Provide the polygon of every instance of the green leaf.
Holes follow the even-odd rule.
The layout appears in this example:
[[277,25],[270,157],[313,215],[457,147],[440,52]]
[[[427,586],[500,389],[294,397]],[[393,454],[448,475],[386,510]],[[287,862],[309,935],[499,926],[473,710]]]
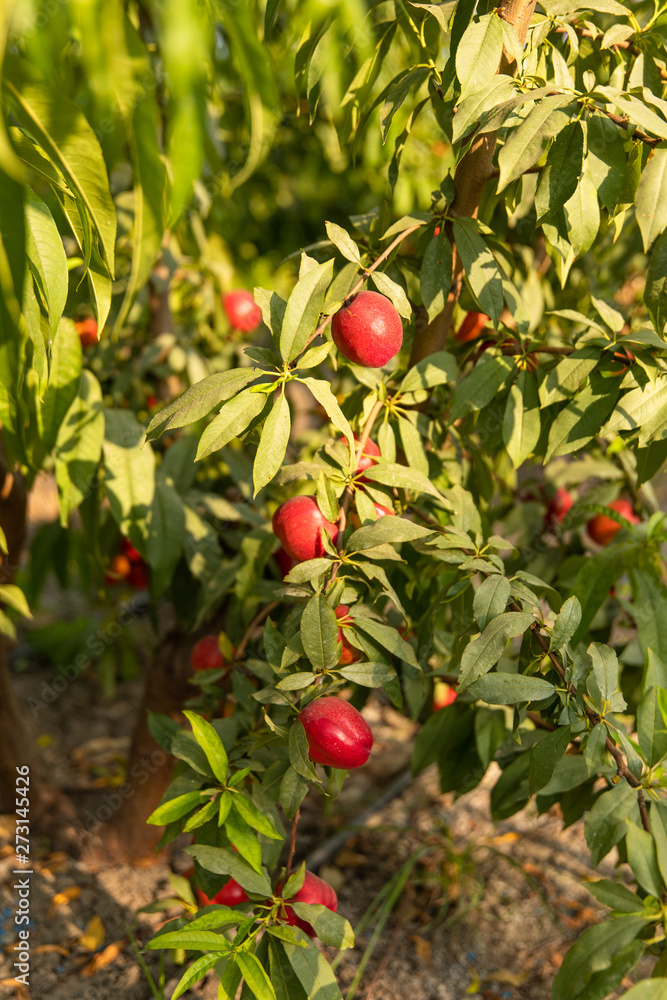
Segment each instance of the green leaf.
[[[41,83],[29,82],[24,68],[15,62],[12,66],[12,80],[6,77],[4,83],[19,122],[37,141],[61,172],[77,202],[82,219],[86,219],[100,240],[102,255],[109,275],[113,277],[116,228],[116,216],[101,148],[91,127],[78,107],[60,89],[56,91]],[[98,318],[98,326],[102,329],[106,317]]]
[[592,858],[592,862],[595,867],[622,838],[626,831],[626,821],[632,809],[638,816],[637,793],[627,782],[622,781],[617,785],[613,786],[599,796],[585,817],[584,830],[586,839]]
[[417,470],[396,464],[382,462],[364,471],[364,478],[370,481],[431,495],[442,501],[443,497],[426,476]]
[[469,685],[468,690],[471,696],[485,701],[492,704],[514,704],[544,699],[555,693],[554,685],[540,677],[505,673],[488,673]]
[[497,74],[503,46],[503,33],[500,19],[496,13],[492,12],[469,24],[459,43],[455,56],[456,73],[461,85],[461,99],[477,92],[483,87]]
[[574,453],[589,443],[599,432],[614,406],[617,396],[616,390],[601,381],[586,385],[559,413],[551,425],[545,462],[555,457]]
[[193,791],[178,796],[158,806],[151,814],[145,822],[156,825],[165,825],[179,819],[203,804],[204,799],[201,791]]
[[237,950],[236,955],[236,960],[246,983],[250,988],[254,996],[260,1000],[277,1000],[275,991],[266,971],[256,955],[248,951]]
[[271,481],[283,462],[289,440],[291,425],[290,412],[284,385],[274,403],[264,425],[259,443],[253,468],[254,496]]
[[476,124],[486,115],[511,97],[516,85],[514,79],[501,73],[492,77],[485,86],[471,93],[457,104],[452,127],[452,140],[457,143],[465,134],[470,126]]
[[452,284],[452,248],[443,227],[440,233],[432,238],[427,247],[423,257],[420,272],[420,287],[423,303],[427,310],[429,322],[443,310]]
[[234,806],[249,825],[263,835],[271,839],[282,840],[282,836],[277,830],[273,822],[270,817],[260,810],[250,798],[243,794],[236,794],[233,799]]
[[280,350],[284,361],[293,361],[303,349],[309,337],[315,330],[322,308],[326,290],[332,279],[334,263],[333,259],[322,264],[318,264],[299,280],[293,289],[288,300],[280,336]]
[[[399,393],[411,393],[437,385],[453,382],[459,377],[459,368],[453,355],[446,351],[441,351],[431,354],[411,368],[404,377],[399,386]],[[387,423],[383,427],[390,427]]]
[[618,126],[604,115],[594,114],[589,117],[587,123],[587,168],[600,199],[609,212],[613,212],[623,195],[626,169],[626,153]]
[[101,456],[105,425],[100,384],[91,372],[84,370],[81,374],[78,391],[59,428],[55,446],[56,474],[61,524],[66,527],[70,515],[91,492],[95,488],[97,472]]
[[564,205],[567,234],[568,240],[576,257],[581,257],[590,249],[598,233],[600,222],[600,215],[596,187],[588,172],[584,172],[573,195]]
[[283,946],[290,963],[310,1000],[343,1000],[333,972],[325,957],[311,941],[304,948],[284,941]]
[[402,286],[391,278],[387,273],[376,270],[370,274],[370,280],[376,287],[379,292],[389,298],[401,317],[408,320],[412,319],[412,308],[405,292]]
[[401,637],[397,630],[368,617],[352,613],[353,620],[356,628],[368,635],[388,651],[413,667],[418,668],[418,663],[412,646]]
[[185,539],[185,515],[183,503],[180,496],[173,487],[158,479],[155,485],[155,491],[150,509],[147,515],[146,525],[148,534],[146,546],[146,558],[153,571],[151,582],[152,593],[157,596],[161,595],[168,587],[182,552]]
[[356,244],[347,232],[341,227],[333,223],[327,221],[325,224],[327,234],[329,238],[343,256],[348,260],[353,263],[361,264],[361,258],[359,250]]
[[228,767],[227,753],[221,739],[214,727],[207,720],[191,711],[184,711],[185,716],[191,724],[194,736],[199,746],[203,749],[214,776],[222,783],[226,782]]
[[617,655],[610,647],[598,642],[593,642],[588,646],[587,653],[592,658],[594,675],[602,696],[606,700],[610,700],[618,689],[619,677],[619,667]]
[[269,959],[270,977],[276,992],[277,1000],[308,1000],[306,993],[300,983],[296,978],[295,974],[280,943],[273,940],[269,944]]
[[473,220],[465,218],[455,218],[453,222],[453,238],[471,288],[482,309],[497,325],[503,308],[502,274],[496,259],[483,238],[477,231]]
[[311,924],[317,935],[324,944],[342,950],[354,947],[354,934],[348,921],[339,914],[333,912],[325,906],[318,904],[308,904],[296,902],[291,905],[299,917]]
[[587,890],[601,903],[619,912],[635,913],[640,912],[645,908],[641,898],[621,882],[614,882],[607,879],[600,879],[594,882],[586,881],[584,884]]
[[568,119],[565,113],[558,110],[572,98],[568,95],[554,95],[545,97],[531,109],[529,113],[519,126],[511,131],[505,143],[500,150],[498,159],[500,174],[497,190],[499,193],[536,163],[545,151],[549,140],[566,126]]
[[654,150],[643,171],[635,199],[636,217],[642,236],[644,249],[647,253],[654,240],[667,228],[667,148],[662,147]]
[[340,656],[338,645],[338,623],[333,609],[326,599],[323,594],[317,594],[307,603],[302,616],[300,626],[300,632],[303,645],[306,655],[313,666],[317,669],[328,669],[336,665]]
[[602,433],[606,436],[620,431],[639,430],[639,446],[645,446],[653,441],[667,438],[667,378],[662,377],[630,391],[624,395],[618,403],[614,412],[604,427]]
[[475,593],[473,603],[473,612],[479,628],[483,631],[490,622],[504,612],[510,596],[511,586],[507,578],[494,574],[485,579]]
[[535,376],[527,371],[521,371],[518,376],[508,395],[503,424],[503,439],[514,468],[519,468],[535,449],[539,440],[541,431],[540,404]]
[[142,448],[145,432],[132,413],[125,410],[115,410],[105,409],[105,437],[103,448],[105,471],[105,487],[113,515],[120,527],[122,534],[135,540],[143,537],[148,513],[153,503],[155,488],[155,456],[151,446]]
[[472,411],[482,409],[498,395],[501,388],[509,378],[516,370],[516,364],[508,357],[495,357],[481,361],[475,367],[472,372],[459,382],[453,394],[449,417],[450,424]]
[[[554,981],[551,994],[552,1000],[603,1000],[620,981],[625,973],[637,959],[642,950],[631,951],[626,962],[620,961],[620,968],[614,968],[648,921],[640,916],[625,916],[585,929],[567,953]],[[609,979],[605,978],[604,973],[612,973]]]
[[391,84],[388,89],[379,113],[379,121],[383,145],[386,141],[388,132],[395,115],[413,88],[417,89],[432,72],[431,67],[417,67],[406,72],[402,72]]
[[546,166],[541,173],[535,199],[538,222],[553,210],[559,208],[574,194],[583,168],[584,134],[580,121],[573,121],[558,134],[550,149]]
[[338,673],[346,679],[366,687],[382,687],[395,679],[397,675],[394,668],[378,662],[367,661],[362,663],[355,663],[338,669]]
[[663,233],[654,243],[649,259],[644,296],[645,305],[658,334],[662,334],[667,320],[667,233]]
[[207,457],[220,449],[246,430],[252,421],[260,415],[268,403],[268,397],[263,393],[256,393],[250,388],[243,390],[223,406],[219,413],[204,431],[200,440],[195,460],[199,461]]
[[309,747],[304,728],[301,722],[297,720],[290,728],[288,740],[289,742],[289,750],[290,762],[296,774],[308,780],[313,780],[320,781],[314,767],[309,758]]
[[61,238],[52,216],[45,202],[26,187],[25,215],[26,233],[26,253],[41,299],[45,306],[49,321],[51,336],[55,336],[66,303],[68,288],[68,277],[67,261]]
[[261,370],[253,367],[214,373],[191,386],[184,393],[154,416],[147,429],[146,436],[149,441],[158,438],[168,430],[173,430],[194,423],[209,413],[216,406],[235,395],[262,374]]
[[424,527],[406,519],[396,516],[385,516],[377,519],[374,523],[357,529],[349,538],[346,547],[348,553],[357,552],[387,543],[399,543],[433,535],[433,529]]
[[459,691],[463,690],[491,669],[498,661],[509,639],[523,634],[535,620],[532,614],[521,612],[507,612],[492,619],[486,626],[481,635],[467,645],[462,655],[459,682]]
[[330,382],[307,377],[300,380],[308,387],[315,398],[324,408],[332,424],[344,434],[351,452],[350,463],[351,468],[356,445],[350,424],[340,408],[331,388]]
[[623,994],[624,1000],[667,1000],[667,983],[662,978],[654,979],[640,981],[632,986],[627,992]]
[[659,704],[658,691],[655,687],[651,687],[644,693],[637,710],[637,727],[638,741],[645,760],[652,767],[659,763],[667,753],[667,727]]
[[186,926],[180,930],[164,933],[154,938],[144,946],[150,950],[173,948],[182,948],[195,951],[213,951],[217,953],[216,960],[220,960],[220,953],[232,950],[231,942],[221,934],[206,930],[190,930]]
[[232,955],[226,960],[223,972],[221,973],[218,989],[219,1000],[235,1000],[238,994],[238,990],[242,977],[241,971],[236,961],[236,956]]
[[658,865],[663,882],[667,882],[667,806],[662,802],[652,802],[649,817],[650,827],[655,843]]
[[309,789],[309,783],[301,778],[294,767],[289,767],[282,778],[280,786],[279,802],[286,816],[289,820],[293,819],[303,800]]
[[266,872],[258,873],[237,853],[227,848],[214,847],[200,844],[188,847],[185,851],[198,861],[204,869],[215,874],[227,874],[234,878],[247,892],[259,894],[266,897],[272,894],[271,883]]
[[549,647],[550,652],[556,652],[563,648],[572,638],[576,632],[581,621],[582,613],[581,605],[577,597],[572,594],[563,604],[554,624]]
[[25,617],[32,618],[32,614],[29,607],[27,600],[21,588],[13,584],[0,584],[0,602],[9,606]]
[[626,846],[628,861],[639,886],[647,892],[659,899],[663,890],[663,886],[657,860],[655,843],[651,834],[633,822],[627,820]]
[[197,983],[220,960],[220,955],[218,951],[210,955],[204,955],[197,959],[186,971],[179,981],[171,997],[171,1000],[176,1000]]
[[329,355],[333,346],[332,342],[327,341],[321,344],[311,347],[300,357],[297,367],[300,369],[307,369],[315,367],[322,363]]
[[529,790],[531,795],[545,787],[551,779],[557,765],[567,749],[571,738],[571,726],[563,726],[550,733],[533,746],[530,752],[529,769]]
[[41,408],[40,425],[41,434],[45,450],[50,452],[56,441],[59,429],[79,389],[82,366],[82,355],[79,337],[71,320],[63,318],[53,339],[51,350],[48,385]]

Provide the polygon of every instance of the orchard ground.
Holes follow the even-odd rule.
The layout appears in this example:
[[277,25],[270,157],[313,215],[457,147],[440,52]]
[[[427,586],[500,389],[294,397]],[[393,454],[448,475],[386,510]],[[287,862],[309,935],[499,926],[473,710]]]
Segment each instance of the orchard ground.
[[[432,768],[382,810],[319,870],[338,891],[339,911],[355,925],[388,880],[422,849],[429,849],[406,882],[404,893],[388,920],[355,996],[362,1000],[456,1000],[543,1000],[567,947],[583,929],[602,917],[603,910],[579,883],[587,877],[614,877],[615,850],[596,873],[587,864],[588,855],[580,823],[563,832],[557,810],[539,818],[532,807],[494,826],[489,815],[489,791],[497,775],[491,773],[479,789],[457,800],[439,793],[437,776]],[[128,942],[125,924],[134,928],[137,942],[147,942],[168,914],[138,914],[139,909],[171,894],[168,875],[185,869],[190,861],[182,851],[150,868],[113,867],[97,870],[34,842],[35,872],[32,887],[31,985],[28,991],[13,988],[9,947],[13,940],[13,817],[4,816],[0,828],[0,939],[5,950],[0,965],[0,995],[25,1000],[83,1000],[121,996],[128,1000],[149,1000],[152,994]],[[104,698],[92,675],[77,683],[31,722],[55,782],[72,790],[81,816],[106,817],[118,794],[113,782],[127,749],[141,690],[138,682],[123,683],[113,699]],[[375,699],[364,712],[375,733],[375,749],[368,764],[352,773],[341,795],[325,815],[322,796],[307,797],[299,830],[299,860],[328,840],[392,785],[409,763],[414,724]],[[50,669],[33,662],[15,680],[22,703],[53,676]],[[344,994],[353,978],[369,940],[369,931],[359,934],[356,949],[345,953],[337,971]],[[217,987],[210,976],[186,997],[214,1000]],[[168,997],[182,971],[167,962]],[[157,976],[159,957],[149,951],[143,958]],[[449,910],[440,923],[437,915],[449,901]],[[637,971],[650,976],[650,963]]]

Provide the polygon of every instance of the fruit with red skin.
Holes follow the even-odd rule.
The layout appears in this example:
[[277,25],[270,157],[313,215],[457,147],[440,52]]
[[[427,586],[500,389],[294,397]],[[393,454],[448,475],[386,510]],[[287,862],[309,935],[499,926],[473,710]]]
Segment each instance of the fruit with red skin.
[[301,562],[325,555],[325,551],[321,536],[322,528],[326,530],[334,543],[338,533],[338,526],[326,520],[313,496],[296,496],[279,505],[273,516],[272,523],[273,530],[288,555],[297,562]]
[[219,669],[225,666],[225,660],[220,649],[217,635],[211,634],[204,637],[197,642],[191,651],[190,660],[192,668],[195,673],[207,670]]
[[[322,905],[335,913],[337,912],[337,895],[331,886],[310,871],[306,871],[303,885],[295,895],[291,897],[290,902],[297,902]],[[317,936],[314,928],[306,921],[298,917],[290,905],[285,904],[285,922],[289,925],[298,927],[311,938]],[[279,894],[281,886],[279,885],[276,890]]]
[[[600,545],[605,546],[611,543],[616,535],[621,529],[622,525],[603,514],[596,514],[587,524],[588,533],[592,539]],[[636,516],[629,500],[621,498],[607,505],[618,513],[632,524],[640,523],[640,518]]]
[[550,501],[547,509],[546,518],[547,523],[552,524],[556,523],[561,524],[572,507],[574,502],[572,495],[566,489],[561,487],[556,492]]
[[157,397],[153,394],[149,394],[146,398],[146,405],[147,409],[151,409],[157,406],[158,402]]
[[93,318],[87,318],[75,322],[75,327],[80,339],[81,345],[84,349],[98,344],[98,330],[97,321]]
[[210,898],[200,889],[196,887],[195,892],[200,905],[205,906],[217,904],[232,907],[244,902],[248,901],[248,897],[243,889],[231,876],[219,892],[214,897]]
[[438,711],[446,707],[455,701],[457,697],[457,693],[455,689],[445,682],[440,681],[436,681],[434,686],[433,705],[433,712]]
[[455,334],[456,340],[462,345],[478,338],[488,322],[490,322],[490,317],[485,314],[472,311],[468,312],[463,322]]
[[304,727],[309,745],[311,760],[317,763],[339,768],[350,769],[360,767],[368,760],[373,744],[373,736],[370,728],[357,709],[340,697],[326,696],[309,703],[301,712],[299,718]]
[[[394,511],[379,503],[373,502],[376,515],[376,519],[385,516],[390,515],[394,516]],[[351,516],[351,521],[356,530],[361,526],[361,521],[357,513],[353,512]]]
[[133,545],[129,539],[122,537],[119,546],[122,553],[132,562],[138,562],[142,560],[142,556],[139,552]]
[[[342,644],[342,650],[339,664],[344,665],[350,664],[357,661],[361,658],[361,651],[351,645],[347,639],[343,628],[339,626],[338,633],[338,639]],[[349,616],[349,606],[344,605],[340,605],[335,610],[335,615],[338,620],[345,619]]]
[[136,589],[147,589],[149,585],[148,567],[142,558],[140,560],[131,564],[131,569],[127,579],[129,584]]
[[[369,438],[366,442],[355,470],[355,475],[367,470],[376,463],[376,460],[381,454],[379,447]],[[354,439],[358,443],[359,437],[355,432]],[[347,445],[346,439],[341,437],[339,440],[343,441]]]
[[251,332],[258,327],[262,319],[261,309],[255,302],[251,293],[243,289],[239,289],[225,294],[222,298],[222,303],[232,327],[242,332]]
[[334,315],[332,323],[332,335],[334,342],[341,353],[352,362],[363,367],[380,368],[387,364],[400,350],[403,339],[403,327],[401,317],[389,299],[379,293],[371,291],[362,291],[355,296]]
[[274,553],[274,557],[277,563],[283,578],[288,574],[295,564],[294,560],[286,551],[282,546]]

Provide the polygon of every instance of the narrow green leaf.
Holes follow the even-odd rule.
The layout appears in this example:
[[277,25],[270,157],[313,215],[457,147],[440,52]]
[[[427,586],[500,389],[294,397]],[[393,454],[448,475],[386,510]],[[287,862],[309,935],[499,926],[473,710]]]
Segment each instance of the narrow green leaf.
[[510,596],[511,588],[510,582],[504,576],[492,575],[485,579],[475,593],[473,603],[473,613],[482,632],[490,622],[504,612]]
[[535,620],[532,614],[521,612],[506,612],[492,619],[486,626],[481,635],[466,646],[461,659],[459,690],[463,690],[491,669],[498,661],[509,639],[523,634]]
[[334,611],[323,594],[316,594],[308,603],[305,608],[301,619],[300,628],[301,637],[306,655],[316,669],[328,669],[336,665],[340,655],[337,643],[338,639],[338,626]]
[[298,281],[291,293],[287,303],[280,336],[280,350],[284,361],[293,361],[303,349],[309,336],[314,332],[321,312],[326,290],[332,279],[334,263],[333,259],[322,264],[317,265]]
[[554,685],[539,677],[505,673],[487,673],[468,686],[468,691],[472,697],[481,699],[492,704],[514,704],[525,701],[537,701],[548,697],[556,691]]
[[290,963],[310,1000],[342,1000],[342,996],[333,972],[325,957],[314,944],[310,942],[303,948],[284,941],[283,946]]
[[453,222],[453,237],[472,291],[479,303],[483,312],[490,316],[497,326],[503,307],[502,273],[496,260],[483,237],[477,232],[473,220],[465,218],[456,218]]
[[218,874],[224,874],[231,875],[247,892],[259,894],[266,897],[271,895],[272,891],[270,880],[264,871],[260,874],[253,869],[238,853],[226,848],[214,847],[200,844],[188,847],[185,851],[198,861],[205,870]]
[[571,736],[571,726],[563,726],[550,733],[533,746],[530,752],[529,773],[529,787],[530,795],[534,794],[547,785],[551,779],[557,765],[564,754],[569,744]]
[[563,648],[571,639],[577,630],[581,621],[582,613],[581,605],[577,597],[572,594],[563,604],[554,624],[549,646],[550,652],[556,652]]
[[667,321],[667,233],[662,233],[653,244],[649,259],[644,296],[645,304],[658,335],[662,335]]
[[78,391],[59,428],[55,446],[56,474],[61,524],[65,527],[71,514],[95,487],[97,472],[101,457],[105,428],[101,386],[93,374],[85,369],[81,374]]
[[253,468],[254,496],[271,481],[282,464],[289,440],[291,428],[290,412],[284,385],[271,409],[263,428]]
[[196,456],[196,461],[200,461],[217,451],[246,430],[250,423],[259,416],[268,404],[268,397],[263,393],[257,393],[249,389],[244,389],[222,407],[219,413],[204,431],[200,440]]
[[423,303],[427,310],[429,321],[433,320],[435,316],[443,310],[452,282],[452,248],[443,227],[440,233],[431,240],[423,256],[420,273],[420,287]]
[[496,12],[483,15],[478,21],[473,21],[466,29],[459,43],[455,56],[456,73],[461,85],[461,99],[478,91],[490,81],[497,73],[503,46],[503,33],[500,19]]
[[535,376],[527,371],[521,371],[518,376],[508,395],[503,424],[503,439],[514,468],[518,468],[531,454],[537,445],[541,434],[540,404]]
[[191,724],[194,737],[204,752],[214,775],[222,784],[226,782],[228,767],[227,753],[221,739],[214,727],[207,720],[191,711],[184,711],[185,716]]

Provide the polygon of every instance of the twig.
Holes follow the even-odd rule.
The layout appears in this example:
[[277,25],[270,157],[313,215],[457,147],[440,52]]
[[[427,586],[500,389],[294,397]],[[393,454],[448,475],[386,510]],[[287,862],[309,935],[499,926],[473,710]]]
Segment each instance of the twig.
[[248,627],[234,655],[234,660],[239,660],[243,658],[254,628],[258,625],[276,608],[280,606],[280,601],[272,601],[257,614]]
[[[598,108],[613,122],[621,128],[625,130],[629,128],[630,123],[627,117],[617,115],[602,108]],[[660,138],[654,138],[639,130],[635,130],[632,137],[640,140],[644,143],[653,147],[664,141]]]
[[[419,223],[401,232],[379,257],[375,260],[373,264],[367,268],[363,268],[363,273],[361,277],[345,298],[350,299],[359,291],[369,275],[375,271],[389,256],[394,249],[408,236],[415,231],[423,227],[424,223]],[[332,320],[334,314],[328,314],[305,343],[304,351],[316,337],[322,335]]]
[[290,846],[285,875],[285,881],[290,878],[295,851],[296,835],[298,822],[300,817],[300,808],[298,808],[294,817],[292,824]]
[[[358,465],[371,432],[376,419],[384,404],[381,400],[377,400],[373,406],[365,423],[358,441],[355,453],[354,466],[355,470]],[[343,536],[347,521],[347,517],[354,490],[349,483],[345,490],[337,522],[338,531],[337,542],[338,553],[342,551],[344,541]]]

